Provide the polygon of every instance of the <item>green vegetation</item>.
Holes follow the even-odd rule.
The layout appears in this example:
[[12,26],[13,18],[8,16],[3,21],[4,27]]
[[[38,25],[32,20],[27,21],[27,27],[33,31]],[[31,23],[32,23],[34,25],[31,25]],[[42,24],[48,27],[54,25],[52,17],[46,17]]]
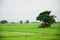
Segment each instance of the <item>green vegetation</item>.
[[0,24],[4,24],[9,22],[6,20],[2,20],[1,19]]
[[26,23],[29,23],[29,20],[26,20]]
[[51,27],[51,24],[55,23],[55,18],[54,20],[55,16],[56,15],[50,15],[51,11],[45,11],[43,12],[42,12],[38,15],[36,19],[40,21],[44,21],[43,22],[39,27],[46,28],[47,27]]
[[21,19],[20,21],[21,25],[23,22]]
[[0,40],[60,40],[60,31],[59,33],[60,29],[60,23],[54,24],[52,24],[50,28],[38,28],[37,26],[41,24],[39,23],[31,23],[27,24],[23,23],[24,24],[0,24]]

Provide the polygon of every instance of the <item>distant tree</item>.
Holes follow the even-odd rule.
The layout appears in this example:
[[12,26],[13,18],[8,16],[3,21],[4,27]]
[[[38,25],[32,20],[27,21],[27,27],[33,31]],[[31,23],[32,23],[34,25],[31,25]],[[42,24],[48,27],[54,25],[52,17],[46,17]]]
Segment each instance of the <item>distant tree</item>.
[[1,25],[1,20],[0,23]]
[[23,22],[21,19],[20,23],[22,24]]
[[6,20],[1,20],[0,23],[3,24],[8,23],[8,21]]
[[53,19],[57,16],[53,15],[50,15],[51,11],[45,11],[41,13],[37,16],[36,20],[38,20],[44,22],[40,25],[38,26],[43,28],[47,27],[50,27],[51,25],[51,24],[55,23],[55,19]]
[[26,23],[29,23],[29,20],[26,20]]
[[11,22],[11,24],[17,24],[15,22]]

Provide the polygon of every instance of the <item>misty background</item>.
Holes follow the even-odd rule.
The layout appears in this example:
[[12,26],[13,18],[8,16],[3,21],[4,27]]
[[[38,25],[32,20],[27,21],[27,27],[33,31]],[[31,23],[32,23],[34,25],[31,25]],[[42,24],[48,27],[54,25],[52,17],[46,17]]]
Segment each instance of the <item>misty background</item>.
[[6,20],[10,22],[19,22],[21,20],[25,21],[28,20],[31,22],[36,21],[36,18],[39,14],[40,13],[47,10],[49,11],[53,11],[51,13],[52,15],[56,15],[57,16],[56,21],[59,22],[60,22],[60,0],[0,0],[0,20]]

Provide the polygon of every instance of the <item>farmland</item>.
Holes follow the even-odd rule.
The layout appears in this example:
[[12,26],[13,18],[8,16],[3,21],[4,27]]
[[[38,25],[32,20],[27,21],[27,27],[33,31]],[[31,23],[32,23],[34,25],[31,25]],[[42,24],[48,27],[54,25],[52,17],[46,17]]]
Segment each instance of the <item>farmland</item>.
[[40,25],[40,23],[31,23],[27,24],[27,23],[20,24],[16,23],[18,24],[0,24],[0,40],[60,40],[60,23],[50,25],[52,26],[48,28],[38,28],[38,25]]

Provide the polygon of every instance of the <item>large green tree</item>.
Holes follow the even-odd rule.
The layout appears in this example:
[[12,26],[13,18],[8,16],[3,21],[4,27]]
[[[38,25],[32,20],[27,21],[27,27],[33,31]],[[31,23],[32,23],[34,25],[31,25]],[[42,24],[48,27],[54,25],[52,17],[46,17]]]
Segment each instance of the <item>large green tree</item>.
[[50,15],[51,11],[43,11],[45,12],[41,12],[37,17],[36,20],[42,21],[43,23],[38,27],[43,27],[41,28],[46,27],[50,27],[51,25],[51,24],[55,23],[55,17],[54,19],[55,15]]

